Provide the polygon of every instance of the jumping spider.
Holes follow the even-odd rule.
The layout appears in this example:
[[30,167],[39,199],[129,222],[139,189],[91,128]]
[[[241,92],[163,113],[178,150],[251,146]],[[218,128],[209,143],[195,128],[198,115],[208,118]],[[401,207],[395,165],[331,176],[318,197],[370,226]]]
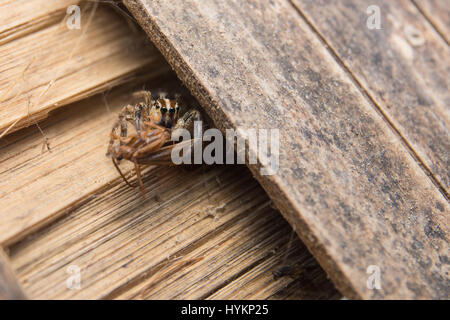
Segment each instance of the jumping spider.
[[[162,96],[152,101],[151,92],[143,90],[133,94],[134,98],[142,101],[132,105],[130,104],[122,108],[117,121],[111,130],[108,151],[114,165],[125,182],[131,187],[135,187],[126,178],[119,168],[119,162],[123,159],[133,162],[142,196],[145,200],[145,194],[139,165],[174,165],[171,159],[171,151],[176,145],[171,139],[172,133],[178,129],[187,129],[193,137],[194,125],[194,121],[202,121],[201,113],[197,109],[192,109],[182,114],[179,98],[171,99]],[[192,144],[193,140],[178,142],[177,144]]]

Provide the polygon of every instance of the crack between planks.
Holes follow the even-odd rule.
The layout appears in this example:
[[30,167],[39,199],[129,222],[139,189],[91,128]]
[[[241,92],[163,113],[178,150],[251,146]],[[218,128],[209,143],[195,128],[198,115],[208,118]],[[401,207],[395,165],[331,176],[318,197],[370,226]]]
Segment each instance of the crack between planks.
[[[64,21],[66,14],[65,10],[58,10],[48,14],[47,17],[40,16],[33,21],[27,21],[10,29],[6,29],[0,33],[0,45],[2,46],[18,39],[23,38],[31,34],[61,23]],[[34,22],[33,25],[29,23]],[[14,32],[13,30],[19,30]]]
[[433,184],[449,203],[449,194],[446,189],[446,188],[441,182],[433,173],[422,158],[417,154],[413,147],[409,142],[402,134],[400,130],[390,118],[377,103],[375,99],[362,84],[357,77],[339,56],[332,44],[328,42],[324,35],[316,27],[311,20],[307,18],[306,14],[291,0],[287,0],[298,13],[300,17],[317,37],[320,42],[324,45],[326,49],[335,60],[344,72],[347,74],[351,81],[365,98],[380,115],[382,119],[399,139],[401,143],[426,175],[427,175]]
[[450,44],[446,37],[444,32],[435,24],[431,18],[422,8],[416,1],[417,0],[411,0],[411,1],[414,7],[415,6],[418,11],[431,26],[436,32],[443,40],[447,45],[448,46],[450,46]]
[[[152,41],[172,67],[180,80],[190,89],[192,95],[199,101],[202,106],[208,105],[215,106],[210,111],[210,115],[216,126],[223,131],[228,127],[233,127],[232,121],[227,114],[220,110],[219,104],[205,86],[199,79],[197,75],[178,50],[162,31],[161,28],[151,16],[146,16],[141,12],[148,12],[139,0],[124,0],[124,3],[137,19]],[[324,245],[313,248],[304,242],[310,252],[316,251],[317,256],[323,256],[323,265],[329,265],[329,270],[333,270],[336,275],[335,280],[340,283],[342,290],[348,292],[348,295],[360,299],[362,296],[358,292],[354,286],[348,279],[341,268],[329,254],[325,249]],[[280,204],[280,208],[284,208],[283,216],[292,226],[293,224],[289,217],[289,213],[294,207],[299,213],[300,211],[296,204],[291,201],[284,191],[277,186],[275,191],[279,197],[289,204]],[[250,171],[267,194],[274,190],[270,188],[266,185],[264,180],[258,176],[255,172],[257,168],[247,165]],[[299,216],[301,225],[307,226],[302,216]],[[275,179],[268,179],[278,186],[280,182]],[[318,238],[314,235],[315,242],[320,242]],[[301,239],[307,238],[307,235],[302,235]],[[221,122],[216,122],[221,115]],[[347,279],[345,281],[339,279]],[[272,194],[272,197],[276,196]]]
[[[35,223],[8,237],[2,241],[0,241],[0,245],[2,245],[5,247],[11,248],[19,244],[24,241],[29,237],[39,232],[39,230],[43,229],[63,218],[71,213],[75,210],[94,199],[98,194],[123,182],[122,178],[120,176],[104,184],[93,190],[89,193],[78,199],[68,204],[62,208],[56,211],[51,215],[42,219]],[[127,173],[127,174],[133,170],[131,168]]]

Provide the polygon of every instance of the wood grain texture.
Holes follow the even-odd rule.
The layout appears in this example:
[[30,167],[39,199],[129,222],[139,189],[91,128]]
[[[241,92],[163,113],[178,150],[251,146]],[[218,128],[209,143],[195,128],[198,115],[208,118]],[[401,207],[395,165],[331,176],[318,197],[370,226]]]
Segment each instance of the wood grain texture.
[[52,0],[48,1],[36,0],[2,0],[0,3],[0,19],[2,23],[0,26],[0,45],[13,40],[19,38],[43,28],[62,21],[66,13],[67,7],[78,3],[80,1],[68,0]]
[[[196,299],[209,297],[226,284],[242,281],[241,278],[265,276],[264,282],[254,284],[261,292],[241,287],[241,292],[246,294],[246,298],[266,298],[270,297],[319,299],[340,297],[336,290],[307,250],[296,237],[291,237],[292,230],[277,211],[270,207],[270,201],[244,166],[221,167],[184,171],[180,168],[159,168],[145,173],[145,184],[149,192],[148,200],[143,201],[138,192],[121,183],[115,183],[103,191],[92,194],[86,202],[70,211],[65,216],[20,242],[10,247],[12,264],[31,298],[64,299]],[[304,264],[308,264],[309,279],[303,275],[293,278],[286,277],[275,280],[269,274],[284,262],[297,264],[301,268]],[[80,269],[81,281],[80,290],[69,290],[65,283],[71,274],[67,271],[69,266],[75,266]],[[286,294],[285,286],[295,286],[300,280],[302,285]],[[296,255],[286,255],[288,247],[297,249]]]
[[0,249],[0,300],[21,300],[26,299],[26,296],[21,288],[15,275],[13,270],[12,270],[8,256],[5,253],[1,247]]
[[[209,299],[310,299],[314,297],[316,299],[325,299],[338,298],[338,295],[331,295],[331,282],[323,277],[320,269],[314,267],[317,263],[313,257],[307,255],[303,244],[296,240],[286,244],[285,250],[276,250],[274,254],[264,261],[224,286],[206,298]],[[294,281],[288,276],[279,279],[274,282],[273,272],[281,266],[292,266],[297,269],[300,273],[293,277]],[[285,237],[288,231],[287,228],[283,237]],[[281,287],[279,281],[283,282]]]
[[[123,90],[119,96],[113,93],[104,100],[102,96],[97,96],[93,99],[86,99],[78,103],[67,113],[58,113],[48,122],[43,122],[41,126],[44,130],[52,148],[52,152],[43,151],[42,144],[42,137],[39,133],[29,134],[24,137],[20,134],[8,136],[0,141],[0,165],[2,178],[0,182],[0,195],[2,206],[0,210],[0,243],[9,242],[36,227],[46,222],[59,213],[85,198],[89,194],[117,179],[117,172],[113,166],[110,159],[105,156],[110,130],[120,108],[129,101],[132,89],[128,88],[128,94]],[[152,76],[152,71],[148,69],[148,75]],[[30,132],[37,130],[32,128]]]
[[[174,81],[169,74],[167,65],[153,47],[145,44],[148,40],[130,30],[123,21],[107,9],[99,7],[88,29],[83,29],[91,9],[82,5],[82,30],[87,31],[83,37],[70,35],[63,27],[66,2],[33,0],[25,2],[0,2],[2,20],[12,22],[0,30],[0,48],[8,68],[2,69],[7,92],[13,96],[2,102],[9,110],[27,94],[39,95],[53,79],[57,78],[40,101],[46,109],[41,113],[31,108],[31,113],[38,121],[54,108],[40,124],[51,146],[51,152],[45,151],[42,135],[35,126],[19,130],[31,120],[23,120],[0,140],[0,242],[7,247],[12,263],[11,269],[8,256],[0,256],[0,270],[8,271],[8,277],[1,278],[7,272],[0,272],[0,298],[21,298],[12,270],[16,271],[30,298],[139,298],[231,298],[239,294],[242,298],[299,299],[327,299],[340,297],[330,280],[278,212],[272,208],[271,202],[244,167],[218,167],[187,172],[176,168],[146,170],[144,178],[151,197],[143,203],[138,192],[125,186],[105,154],[109,131],[121,107],[129,101],[131,91],[142,88],[145,79],[158,78],[146,83],[147,87],[170,89]],[[69,266],[81,266],[81,290],[69,290],[66,285],[70,274]],[[294,266],[298,274],[274,280],[271,272],[285,264]],[[89,99],[84,99],[98,90],[129,80],[134,83]],[[73,51],[76,61],[67,58],[76,45],[80,50]],[[117,81],[111,78],[116,71],[119,75]],[[58,105],[44,106],[53,101]],[[125,172],[130,169],[124,162]]]
[[[43,151],[42,135],[34,128],[30,128],[30,132],[35,132],[24,137],[21,133],[8,136],[0,141],[0,173],[2,177],[0,181],[0,201],[3,205],[0,209],[0,243],[8,243],[54,218],[67,209],[86,198],[91,193],[118,179],[118,174],[109,158],[105,156],[110,131],[120,109],[130,101],[132,87],[126,87],[105,97],[101,95],[91,99],[86,99],[76,104],[66,113],[58,113],[48,122],[43,122],[41,126],[50,142],[52,152]],[[152,70],[147,69],[148,77],[153,78]]]
[[448,45],[450,42],[450,0],[412,0],[418,7],[421,11],[427,18],[430,22],[437,30],[446,41]]
[[[328,1],[292,0],[335,52],[377,105],[388,120],[396,129],[432,174],[447,195],[450,187],[450,171],[448,170],[450,162],[450,49],[409,0],[396,1],[346,0],[331,3]],[[371,4],[380,7],[381,29],[368,29],[366,23],[368,16],[366,11]]]
[[[261,176],[260,165],[249,165],[251,171],[330,276],[342,293],[351,298],[448,298],[448,203],[376,109],[369,102],[290,3],[282,0],[264,1],[163,1],[125,0],[127,6],[184,82],[210,115],[216,126],[223,131],[227,128],[280,128],[280,168],[275,176]],[[378,265],[382,273],[382,290],[368,290],[366,269],[371,265]]]
[[[66,299],[77,298],[90,299],[207,298],[226,284],[232,286],[243,278],[256,277],[250,283],[260,291],[247,292],[248,298],[303,299],[319,299],[338,298],[340,295],[298,238],[292,236],[292,230],[279,213],[271,207],[271,202],[244,166],[230,167],[201,168],[186,171],[181,168],[147,168],[143,176],[148,198],[143,201],[138,190],[129,188],[122,180],[109,159],[105,155],[109,131],[119,110],[130,98],[130,94],[135,88],[125,86],[111,91],[106,97],[108,110],[102,95],[93,97],[71,105],[53,114],[41,124],[52,144],[52,153],[42,152],[42,138],[37,128],[31,127],[8,135],[0,148],[2,173],[0,221],[2,240],[7,242],[13,268],[31,299]],[[301,269],[304,264],[310,276],[285,277],[275,281],[270,275],[279,265],[284,263],[296,265]],[[65,283],[71,275],[68,271],[68,266],[78,266],[81,271],[81,290],[69,290]],[[148,87],[173,87],[172,82],[159,78],[147,83]],[[121,167],[127,172],[131,167],[124,162]]]
[[[7,128],[9,133],[44,119],[50,111],[69,103],[109,89],[114,86],[131,80],[144,68],[153,66],[156,74],[168,71],[161,57],[145,37],[143,33],[128,28],[123,18],[108,7],[100,6],[93,13],[93,6],[84,5],[81,11],[81,29],[69,30],[65,23],[53,24],[0,46],[0,136]],[[92,21],[88,22],[92,12]]]

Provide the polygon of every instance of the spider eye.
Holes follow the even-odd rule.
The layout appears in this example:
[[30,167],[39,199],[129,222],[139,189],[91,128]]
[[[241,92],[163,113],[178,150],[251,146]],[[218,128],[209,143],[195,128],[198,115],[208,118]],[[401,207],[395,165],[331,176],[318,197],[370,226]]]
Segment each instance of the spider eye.
[[160,106],[158,105],[154,106],[157,108],[155,109],[160,109]]
[[166,107],[162,107],[164,108],[161,108],[161,112],[163,113],[167,112],[167,108]]
[[169,111],[171,114],[175,113],[175,109],[174,108],[170,108],[172,109],[169,109]]

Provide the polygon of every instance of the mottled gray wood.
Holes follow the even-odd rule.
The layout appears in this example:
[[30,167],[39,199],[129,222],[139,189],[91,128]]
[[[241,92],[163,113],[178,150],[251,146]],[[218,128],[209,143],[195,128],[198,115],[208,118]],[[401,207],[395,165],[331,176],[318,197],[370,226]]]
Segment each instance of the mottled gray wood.
[[[273,176],[261,176],[258,165],[249,165],[251,171],[344,295],[351,298],[448,298],[448,203],[380,114],[365,97],[291,4],[283,0],[234,1],[190,0],[159,1],[139,0],[125,0],[127,6],[181,78],[212,118],[218,128],[280,128],[280,170]],[[376,264],[381,270],[381,290],[370,290],[367,286],[367,267]]]
[[[312,0],[293,0],[294,3],[324,38],[379,107],[383,113],[410,146],[448,196],[448,189],[450,185],[450,171],[448,170],[450,162],[450,49],[444,41],[409,0],[394,1],[384,0],[346,0],[342,1]],[[367,8],[373,4],[380,8],[381,29],[368,29],[367,24],[368,19]]]

